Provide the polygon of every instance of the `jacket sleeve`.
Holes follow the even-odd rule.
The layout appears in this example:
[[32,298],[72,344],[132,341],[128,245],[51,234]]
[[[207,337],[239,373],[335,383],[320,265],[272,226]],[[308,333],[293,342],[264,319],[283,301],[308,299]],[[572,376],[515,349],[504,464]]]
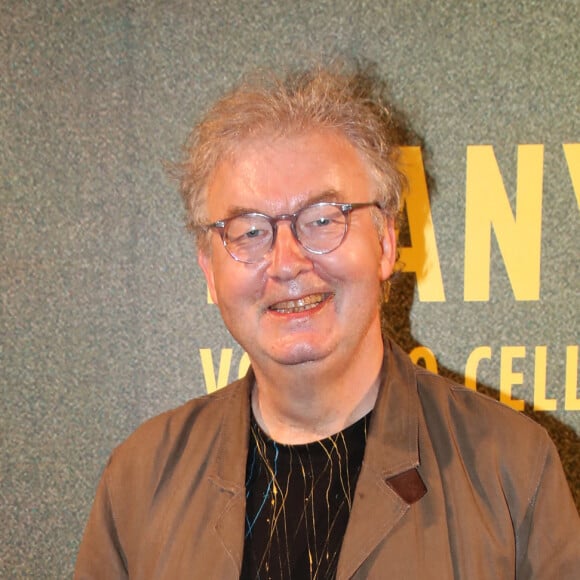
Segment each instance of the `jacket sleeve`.
[[532,494],[526,515],[516,536],[519,540],[516,547],[519,553],[517,579],[532,579],[557,578],[561,580],[572,580],[578,578],[580,567],[580,518],[572,497],[556,448],[552,441],[546,436],[547,441],[542,471]]
[[110,462],[102,476],[85,530],[77,558],[74,576],[75,580],[114,580],[129,579],[126,560],[119,538],[107,480]]

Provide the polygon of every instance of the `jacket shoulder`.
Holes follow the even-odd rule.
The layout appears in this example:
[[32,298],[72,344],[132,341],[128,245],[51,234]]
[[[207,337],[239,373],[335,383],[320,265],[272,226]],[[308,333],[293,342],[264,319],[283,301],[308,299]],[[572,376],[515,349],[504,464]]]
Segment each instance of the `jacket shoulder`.
[[225,410],[234,405],[243,405],[242,398],[248,396],[244,378],[212,393],[192,399],[178,407],[162,413],[149,419],[142,424],[124,441],[114,449],[108,462],[107,469],[115,471],[121,470],[127,474],[127,470],[142,473],[156,469],[156,464],[170,456],[181,454],[186,447],[190,453],[196,449],[206,454],[215,443],[222,423]]
[[529,417],[486,395],[457,384],[445,378],[417,368],[417,388],[428,435],[440,463],[461,466],[467,476],[475,479],[488,478],[498,482],[504,490],[519,490],[517,494],[529,502],[536,492],[548,463],[559,463],[557,450],[546,430]]
[[433,373],[420,367],[416,367],[417,385],[420,398],[427,416],[436,414],[447,420],[449,425],[455,425],[462,428],[468,432],[473,431],[480,435],[494,431],[498,435],[508,432],[513,436],[520,434],[526,439],[530,438],[537,443],[538,439],[550,439],[544,428],[526,415],[483,393],[470,389],[447,378]]

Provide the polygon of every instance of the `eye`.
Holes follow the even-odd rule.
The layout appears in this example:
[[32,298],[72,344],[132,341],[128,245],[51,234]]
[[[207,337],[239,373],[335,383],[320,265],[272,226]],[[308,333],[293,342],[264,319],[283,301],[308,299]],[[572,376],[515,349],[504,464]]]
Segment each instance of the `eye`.
[[325,216],[321,216],[309,223],[308,225],[312,227],[322,227],[330,225],[332,221],[329,217]]
[[301,229],[308,229],[312,230],[317,229],[325,229],[336,226],[341,227],[344,220],[342,214],[334,211],[324,211],[321,212],[304,216],[300,225]]
[[272,229],[269,222],[259,216],[249,215],[244,215],[231,220],[228,225],[227,234],[228,243],[241,246],[263,242],[270,240],[272,235]]
[[245,230],[240,231],[238,228],[234,231],[230,230],[228,233],[228,238],[231,243],[240,244],[251,241],[258,241],[266,238],[270,236],[270,231],[267,229],[263,229],[252,227],[252,228]]
[[245,237],[249,239],[253,239],[262,237],[263,236],[267,235],[267,234],[266,230],[257,228],[258,227],[253,227],[240,237]]

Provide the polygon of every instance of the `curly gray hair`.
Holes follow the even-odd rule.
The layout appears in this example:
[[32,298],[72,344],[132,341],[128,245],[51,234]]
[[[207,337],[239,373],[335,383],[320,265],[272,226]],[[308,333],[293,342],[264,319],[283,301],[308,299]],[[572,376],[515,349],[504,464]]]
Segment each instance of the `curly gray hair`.
[[380,88],[372,76],[363,71],[345,72],[334,67],[318,66],[305,72],[291,73],[283,78],[270,72],[255,73],[215,103],[193,130],[186,143],[184,160],[173,166],[173,173],[180,181],[180,191],[186,208],[188,228],[195,233],[198,247],[207,250],[208,242],[203,226],[207,221],[206,195],[208,185],[221,159],[228,154],[244,139],[270,135],[274,137],[305,133],[312,130],[331,130],[345,136],[367,163],[376,187],[376,197],[388,218],[395,218],[399,210],[404,178],[397,166],[398,148],[398,132],[391,109],[383,102]]

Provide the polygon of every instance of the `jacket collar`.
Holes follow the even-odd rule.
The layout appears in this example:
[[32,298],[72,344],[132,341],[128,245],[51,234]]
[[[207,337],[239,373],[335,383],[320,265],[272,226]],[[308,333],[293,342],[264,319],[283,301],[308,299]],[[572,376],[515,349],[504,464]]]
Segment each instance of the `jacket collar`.
[[337,573],[338,580],[352,577],[356,571],[381,541],[385,539],[409,510],[411,505],[422,498],[427,490],[418,470],[419,457],[418,431],[420,407],[417,391],[416,377],[413,365],[407,355],[397,346],[389,341],[385,341],[385,350],[380,391],[372,416],[363,463],[357,484],[355,497],[340,555]]
[[218,403],[222,406],[221,422],[219,429],[218,451],[215,467],[215,481],[234,493],[245,486],[245,473],[250,427],[250,393],[254,378],[253,372],[250,368],[245,377],[236,381],[215,394],[213,396],[223,399]]
[[419,406],[415,370],[408,356],[396,345],[390,341],[386,341],[384,347],[385,351],[381,373],[381,385],[373,413],[365,457],[365,462],[373,466],[383,477],[387,478],[418,466],[419,462],[418,437]]
[[[388,339],[384,347],[385,352],[381,374],[381,387],[373,412],[364,462],[379,476],[386,480],[419,466],[418,427],[420,407],[414,366],[402,349]],[[250,391],[255,378],[251,367],[247,375],[211,396],[221,399],[222,412],[215,475],[217,481],[231,491],[235,491],[245,483],[245,460],[247,453],[250,419]]]
[[253,375],[249,375],[212,395],[213,403],[220,406],[221,413],[216,413],[215,417],[219,422],[216,458],[209,476],[210,481],[217,491],[216,495],[207,500],[215,503],[217,517],[212,521],[208,521],[208,525],[214,530],[222,543],[215,545],[217,559],[220,547],[226,552],[234,568],[232,576],[239,576],[243,557],[245,518],[245,474],[250,422],[250,389],[253,382]]

